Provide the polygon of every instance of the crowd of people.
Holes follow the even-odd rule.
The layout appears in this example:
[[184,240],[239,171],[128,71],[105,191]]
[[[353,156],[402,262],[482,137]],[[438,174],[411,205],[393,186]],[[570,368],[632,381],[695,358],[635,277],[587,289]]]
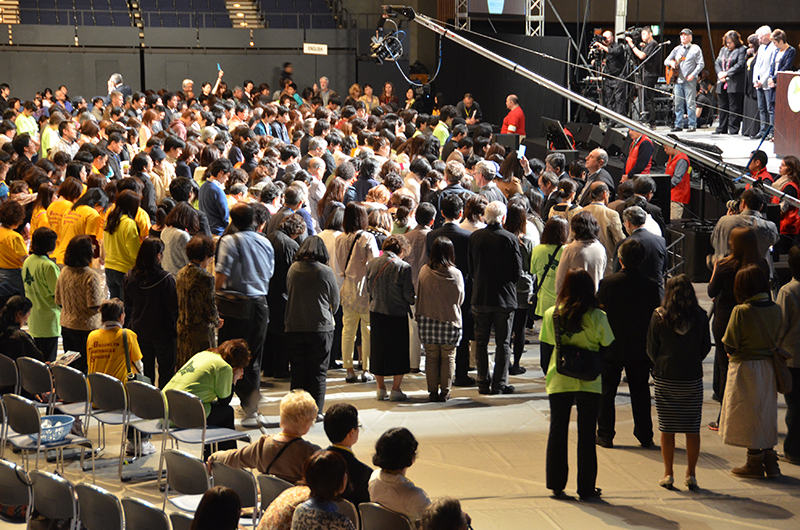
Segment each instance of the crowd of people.
[[[64,350],[81,353],[73,367],[125,379],[139,371],[160,388],[187,390],[203,400],[209,425],[235,428],[232,395],[239,396],[246,429],[267,423],[259,411],[261,377],[290,378],[292,391],[281,403],[281,431],[242,448],[222,445],[208,460],[273,474],[299,485],[278,498],[265,516],[264,528],[289,528],[313,528],[316,520],[336,528],[349,528],[329,506],[338,495],[375,501],[416,521],[450,517],[462,528],[467,519],[453,500],[434,503],[404,476],[416,457],[417,441],[406,428],[390,429],[377,442],[373,473],[354,458],[350,448],[358,439],[357,410],[346,404],[324,408],[328,369],[340,358],[349,384],[376,384],[376,400],[404,401],[403,376],[425,371],[429,401],[448,401],[453,386],[473,387],[485,395],[513,394],[508,377],[524,373],[525,334],[540,320],[540,361],[552,413],[547,452],[547,488],[561,498],[567,483],[567,436],[571,406],[578,409],[578,496],[597,498],[597,446],[613,448],[615,397],[624,368],[630,389],[635,437],[645,449],[654,445],[649,378],[652,373],[665,470],[661,486],[673,486],[675,433],[686,433],[689,460],[684,483],[695,489],[703,390],[701,363],[711,349],[710,326],[687,276],[670,274],[665,214],[653,203],[652,140],[634,131],[624,174],[618,185],[605,168],[609,154],[599,148],[567,166],[563,153],[529,160],[497,143],[469,93],[458,107],[443,105],[436,117],[401,108],[389,82],[379,96],[354,84],[344,105],[325,79],[298,94],[287,63],[279,93],[249,81],[227,93],[220,80],[196,97],[189,79],[180,92],[131,93],[117,73],[109,81],[109,96],[88,109],[68,108],[64,85],[49,104],[8,100],[0,128],[0,173],[8,190],[0,207],[0,352],[53,362],[60,338]],[[746,190],[714,229],[710,296],[714,297],[715,391],[722,404],[717,428],[726,444],[748,448],[746,465],[732,470],[735,475],[777,477],[777,400],[771,352],[775,344],[798,356],[796,295],[800,261],[794,235],[761,216],[766,197],[757,187]],[[770,247],[777,243],[785,233],[794,280],[772,302]],[[689,159],[673,151],[667,169],[672,177],[672,198],[681,208],[688,203]],[[786,460],[799,463],[797,389],[788,399]],[[800,165],[795,157],[785,157],[778,182],[797,191]],[[515,95],[509,95],[506,131],[524,133],[524,118]],[[321,420],[333,446],[324,452],[301,438]],[[775,179],[766,170],[766,155],[755,154],[750,170],[766,186]],[[797,209],[785,204],[786,227],[797,226]],[[146,440],[138,447],[131,439],[128,450],[145,454],[156,449]],[[223,502],[224,492],[212,490],[208,503]],[[570,368],[576,354],[585,364]]]

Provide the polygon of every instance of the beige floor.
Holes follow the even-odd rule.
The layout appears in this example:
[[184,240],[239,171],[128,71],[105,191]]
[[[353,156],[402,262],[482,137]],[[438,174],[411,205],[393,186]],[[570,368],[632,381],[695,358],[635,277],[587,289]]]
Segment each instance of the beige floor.
[[[702,490],[692,493],[681,484],[676,491],[668,491],[656,485],[663,471],[659,450],[640,448],[632,434],[632,424],[626,384],[621,385],[617,403],[617,435],[614,449],[598,448],[599,472],[597,485],[603,489],[602,501],[590,503],[552,499],[544,483],[544,461],[549,419],[548,401],[538,367],[538,347],[534,343],[522,359],[529,372],[511,379],[518,393],[508,396],[479,396],[476,389],[454,389],[454,398],[446,404],[427,404],[424,375],[408,376],[402,386],[412,399],[404,404],[377,402],[374,398],[375,384],[345,384],[343,371],[330,371],[327,404],[346,401],[358,407],[364,428],[355,452],[363,461],[370,461],[375,441],[388,427],[407,426],[420,440],[419,458],[407,475],[433,497],[448,495],[459,498],[472,517],[475,530],[546,528],[651,528],[659,530],[688,529],[800,529],[800,468],[782,463],[783,478],[767,481],[736,479],[729,472],[730,467],[743,463],[745,450],[724,446],[717,434],[703,427],[701,455],[697,477]],[[97,484],[120,496],[134,495],[162,504],[154,483],[123,484],[117,479],[115,466],[98,471]],[[261,412],[277,422],[277,403],[288,388],[288,382],[278,382],[264,388]],[[704,425],[716,418],[719,405],[710,398],[712,352],[705,364],[706,399],[704,406]],[[575,495],[575,433],[574,422],[570,440],[571,476],[566,492]],[[321,424],[315,425],[307,438],[324,447],[327,443]],[[682,476],[685,464],[684,442],[679,440],[675,473]],[[77,482],[84,479],[75,464],[67,468],[68,478]],[[785,434],[783,399],[779,411],[780,433]],[[119,442],[119,431],[110,431],[109,443]],[[21,526],[0,522],[0,528]],[[699,293],[706,285],[697,285]]]

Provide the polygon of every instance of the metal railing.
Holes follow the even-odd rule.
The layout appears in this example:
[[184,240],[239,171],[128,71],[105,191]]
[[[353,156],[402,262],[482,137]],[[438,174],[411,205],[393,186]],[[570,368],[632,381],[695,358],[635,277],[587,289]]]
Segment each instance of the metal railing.
[[676,271],[681,268],[680,273],[684,273],[685,259],[685,241],[686,235],[683,233],[667,227],[667,232],[669,233],[671,242],[667,247],[667,263],[669,267],[666,272],[666,277],[670,277],[676,275]]

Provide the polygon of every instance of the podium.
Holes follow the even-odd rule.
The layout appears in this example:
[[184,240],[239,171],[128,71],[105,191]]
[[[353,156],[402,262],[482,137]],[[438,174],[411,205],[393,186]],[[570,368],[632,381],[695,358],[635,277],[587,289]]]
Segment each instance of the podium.
[[800,154],[800,73],[790,72],[778,72],[775,98],[775,121],[774,144],[776,156],[781,157]]

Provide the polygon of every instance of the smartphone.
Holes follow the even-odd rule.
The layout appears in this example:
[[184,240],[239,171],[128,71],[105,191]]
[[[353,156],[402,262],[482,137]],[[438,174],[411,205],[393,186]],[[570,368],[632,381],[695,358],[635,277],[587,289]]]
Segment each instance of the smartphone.
[[517,152],[517,157],[518,159],[522,159],[525,155],[526,151],[526,146],[524,145],[520,145]]
[[217,63],[218,71],[221,71],[221,68],[219,63]]

